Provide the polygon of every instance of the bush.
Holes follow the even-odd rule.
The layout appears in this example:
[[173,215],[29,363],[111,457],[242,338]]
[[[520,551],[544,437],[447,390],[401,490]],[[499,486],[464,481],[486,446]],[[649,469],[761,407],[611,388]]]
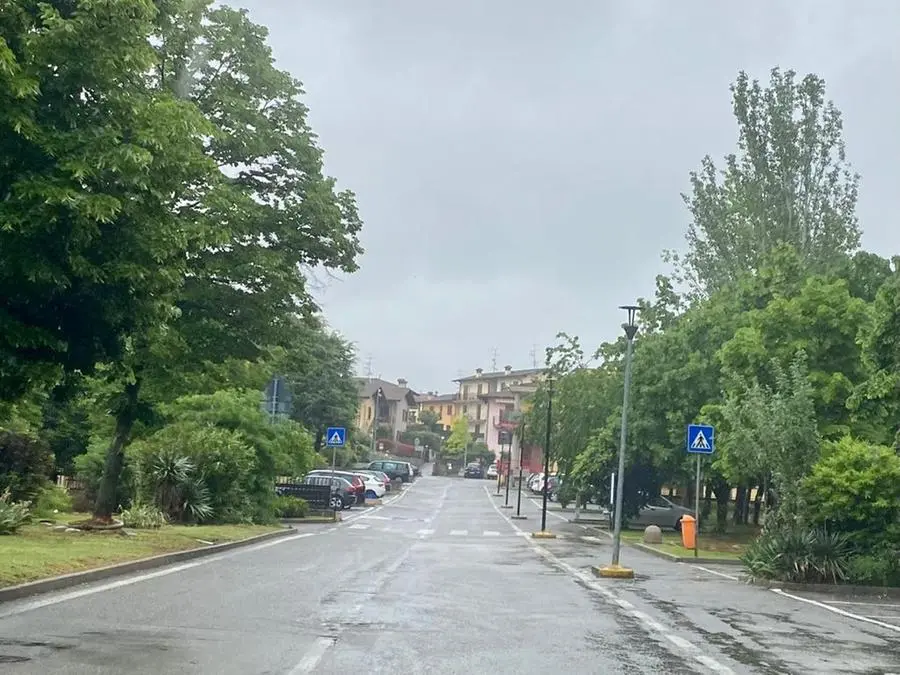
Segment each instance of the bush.
[[846,580],[853,550],[848,537],[842,533],[834,533],[819,528],[815,529],[789,529],[766,532],[748,547],[741,559],[747,568],[751,578],[803,583],[836,583]]
[[900,551],[894,550],[885,547],[877,551],[852,558],[848,567],[848,583],[864,585],[900,587]]
[[166,515],[159,509],[152,505],[146,504],[137,504],[121,512],[121,520],[126,527],[138,529],[158,529],[167,523]]
[[138,464],[138,478],[141,496],[147,499],[170,519],[183,522],[199,522],[211,519],[215,512],[210,491],[192,459],[180,453],[177,449],[169,448],[157,449],[150,445],[145,451]]
[[276,515],[280,518],[305,518],[309,513],[309,506],[307,500],[289,495],[280,495],[275,498],[275,504],[274,506]]
[[53,456],[48,446],[41,441],[7,431],[0,431],[0,493],[9,491],[11,501],[33,500],[41,490],[53,472]]
[[900,458],[892,448],[872,445],[846,437],[838,441],[824,444],[822,456],[803,483],[804,496],[809,508],[809,519],[813,525],[849,533],[857,547],[863,550],[875,548],[897,536],[900,519]]
[[65,513],[72,511],[73,506],[72,499],[65,489],[53,484],[46,484],[38,494],[33,509],[33,514],[39,518],[48,518],[59,512]]
[[11,491],[7,488],[0,496],[0,535],[6,535],[16,533],[20,527],[27,523],[30,519],[30,502],[26,501],[13,501],[11,497]]

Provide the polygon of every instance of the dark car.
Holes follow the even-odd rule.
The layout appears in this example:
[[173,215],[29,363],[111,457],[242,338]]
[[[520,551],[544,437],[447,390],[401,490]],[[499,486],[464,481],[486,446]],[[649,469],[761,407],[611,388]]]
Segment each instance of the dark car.
[[387,460],[377,460],[369,463],[368,470],[375,470],[384,472],[392,480],[399,478],[404,483],[411,481],[413,477],[410,472],[410,465],[406,462]]
[[470,464],[465,467],[464,476],[466,478],[471,478],[484,479],[484,471],[483,467],[479,464]]
[[348,481],[355,496],[356,503],[360,505],[365,504],[365,483],[362,476],[354,472],[337,470],[333,472],[328,469],[313,470],[307,476],[322,476],[329,477],[333,474],[336,477],[342,478]]
[[356,491],[354,487],[346,478],[335,476],[333,479],[329,476],[310,475],[305,478],[304,483],[312,485],[326,485],[331,484],[331,508],[335,510],[340,510],[352,507],[357,501]]

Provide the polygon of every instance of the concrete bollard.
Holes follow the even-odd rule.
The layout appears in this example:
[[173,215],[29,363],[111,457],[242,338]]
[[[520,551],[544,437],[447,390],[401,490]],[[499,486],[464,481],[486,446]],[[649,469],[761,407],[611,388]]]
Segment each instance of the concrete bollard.
[[644,529],[643,542],[645,544],[662,544],[662,533],[660,528],[655,525],[649,525]]

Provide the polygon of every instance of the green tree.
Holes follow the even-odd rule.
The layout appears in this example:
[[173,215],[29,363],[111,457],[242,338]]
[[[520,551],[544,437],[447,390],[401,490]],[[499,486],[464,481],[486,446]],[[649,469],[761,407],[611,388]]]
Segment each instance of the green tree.
[[441,429],[440,420],[440,415],[435,411],[424,409],[419,414],[419,422],[425,429],[434,433],[440,433]]
[[[306,271],[316,267],[353,272],[356,268],[356,256],[361,253],[357,235],[361,226],[352,192],[335,192],[333,180],[323,175],[322,154],[308,125],[299,81],[275,67],[265,29],[250,22],[245,12],[194,3],[173,3],[164,5],[157,22],[157,61],[152,80],[161,93],[185,98],[206,118],[212,129],[204,150],[221,171],[216,189],[184,207],[214,241],[187,255],[191,273],[182,275],[176,314],[163,329],[135,335],[125,362],[124,385],[113,404],[116,424],[95,512],[99,519],[109,518],[124,446],[136,421],[146,416],[154,401],[169,400],[174,393],[183,393],[182,372],[235,358],[258,359],[265,345],[290,343],[298,315],[316,309],[307,291]],[[305,415],[326,415],[319,404],[307,399]]]
[[687,234],[688,250],[681,271],[695,293],[709,293],[760,267],[760,261],[778,245],[786,243],[794,246],[809,269],[821,272],[829,269],[858,247],[860,234],[855,213],[858,179],[846,163],[840,111],[825,96],[825,81],[811,73],[798,82],[794,71],[774,68],[767,88],[741,71],[731,88],[733,109],[738,125],[738,153],[726,155],[722,171],[708,155],[703,159],[699,170],[691,174],[691,193],[683,196],[693,218]]
[[203,151],[203,141],[213,130],[195,107],[153,87],[145,78],[155,59],[149,39],[154,30],[155,5],[148,1],[92,3],[48,2],[22,0],[5,4],[0,17],[0,202],[0,364],[0,398],[18,398],[30,382],[55,381],[59,368],[89,372],[97,362],[122,358],[129,336],[146,331],[171,316],[174,293],[190,266],[188,253],[207,246],[209,233],[200,224],[179,217],[181,205],[199,200],[216,182],[213,165]]
[[468,420],[464,416],[460,416],[453,420],[451,427],[451,433],[444,443],[442,449],[442,456],[455,458],[463,456],[471,441]]

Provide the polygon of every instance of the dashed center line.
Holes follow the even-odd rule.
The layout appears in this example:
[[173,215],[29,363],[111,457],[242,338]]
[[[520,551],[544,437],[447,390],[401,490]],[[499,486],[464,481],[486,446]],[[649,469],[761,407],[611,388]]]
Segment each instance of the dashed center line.
[[468,534],[468,530],[452,530],[449,532],[450,536],[467,536]]

